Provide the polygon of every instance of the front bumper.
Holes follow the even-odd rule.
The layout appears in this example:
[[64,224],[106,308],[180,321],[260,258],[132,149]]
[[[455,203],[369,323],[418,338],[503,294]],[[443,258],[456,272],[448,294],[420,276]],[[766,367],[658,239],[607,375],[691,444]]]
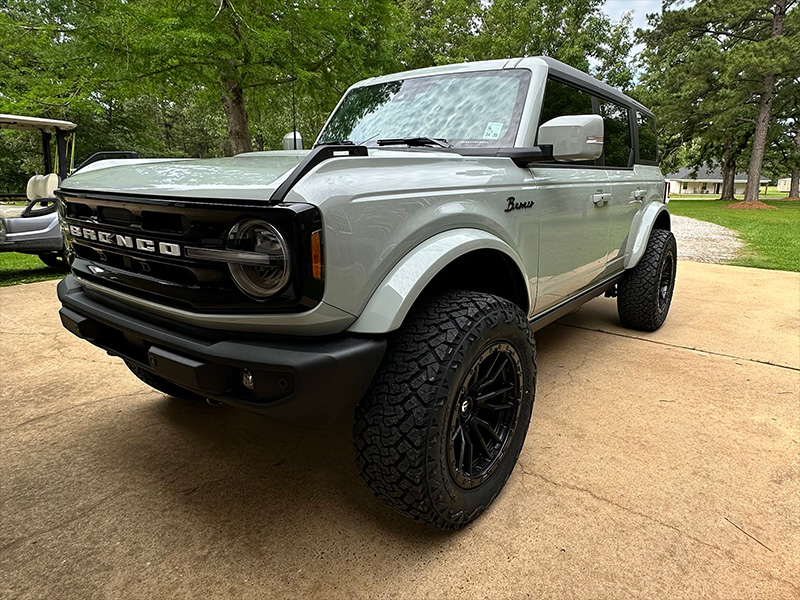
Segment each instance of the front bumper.
[[[352,420],[352,409],[365,393],[383,357],[387,341],[381,339],[346,336],[312,338],[259,336],[252,339],[232,338],[220,340],[204,337],[201,330],[191,334],[148,322],[106,305],[86,295],[83,288],[71,275],[58,284],[58,297],[62,304],[60,315],[63,325],[74,334],[185,389],[290,423],[323,428],[334,428]],[[244,368],[253,375],[253,388],[249,389],[241,382]]]

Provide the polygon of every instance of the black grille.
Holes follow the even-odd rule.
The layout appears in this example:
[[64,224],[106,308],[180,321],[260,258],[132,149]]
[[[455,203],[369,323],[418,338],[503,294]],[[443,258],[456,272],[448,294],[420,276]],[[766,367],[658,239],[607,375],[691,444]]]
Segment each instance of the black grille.
[[[61,191],[59,195],[61,200],[62,222],[68,247],[73,254],[72,270],[80,277],[113,289],[168,305],[200,312],[228,312],[238,310],[253,312],[302,311],[316,306],[322,298],[323,282],[312,278],[310,267],[310,235],[322,226],[316,207],[304,204],[269,206],[266,201],[262,203],[197,199],[170,199]],[[187,246],[224,249],[227,232],[238,220],[261,217],[280,229],[291,250],[292,278],[281,294],[266,300],[256,300],[241,292],[231,278],[226,264],[186,258],[183,249]],[[178,255],[160,252],[162,244],[181,249]],[[146,243],[150,251],[140,248],[140,243]],[[108,242],[122,238],[117,244]]]

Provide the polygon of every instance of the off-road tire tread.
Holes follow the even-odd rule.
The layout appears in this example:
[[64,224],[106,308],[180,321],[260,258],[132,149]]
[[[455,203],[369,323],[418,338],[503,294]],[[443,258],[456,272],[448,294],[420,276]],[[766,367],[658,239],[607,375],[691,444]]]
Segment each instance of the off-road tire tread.
[[654,331],[661,327],[666,317],[666,311],[663,315],[658,308],[659,277],[664,254],[671,248],[673,255],[673,260],[677,261],[677,248],[675,238],[671,231],[659,229],[653,229],[643,256],[635,267],[628,271],[618,285],[617,305],[619,318],[624,327],[644,331]]
[[[427,447],[432,441],[431,419],[448,397],[448,384],[443,374],[458,367],[478,322],[487,318],[517,325],[528,339],[530,354],[521,356],[522,360],[530,360],[532,371],[531,400],[527,414],[521,414],[518,427],[524,440],[528,427],[535,389],[536,369],[534,340],[523,311],[515,304],[501,297],[476,292],[456,291],[433,297],[409,315],[403,327],[390,338],[387,353],[368,393],[357,407],[354,428],[354,442],[359,470],[367,485],[380,500],[400,512],[420,522],[443,529],[460,529],[479,516],[501,491],[510,475],[510,470],[489,500],[470,514],[453,514],[441,500],[442,490],[430,485]],[[514,455],[507,455],[504,460],[516,462],[522,447],[521,442]]]
[[199,394],[194,393],[172,383],[156,375],[134,363],[129,361],[125,361],[126,365],[133,374],[143,382],[156,390],[169,396],[175,398],[194,401],[204,401],[205,397]]

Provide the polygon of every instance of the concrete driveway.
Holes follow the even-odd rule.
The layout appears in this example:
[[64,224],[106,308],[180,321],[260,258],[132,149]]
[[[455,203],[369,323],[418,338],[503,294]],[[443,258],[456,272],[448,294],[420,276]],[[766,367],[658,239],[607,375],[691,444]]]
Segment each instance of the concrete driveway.
[[797,599],[800,592],[800,274],[680,262],[674,310],[664,328],[653,334],[638,334],[618,327],[614,301],[602,298],[537,334],[540,378],[532,426],[519,463],[502,496],[478,522],[456,534],[425,529],[387,510],[366,490],[355,469],[348,431],[323,433],[284,427],[244,412],[171,400],[141,384],[119,362],[60,329],[53,281],[0,290],[0,425],[0,597],[9,599],[106,598],[653,598]]

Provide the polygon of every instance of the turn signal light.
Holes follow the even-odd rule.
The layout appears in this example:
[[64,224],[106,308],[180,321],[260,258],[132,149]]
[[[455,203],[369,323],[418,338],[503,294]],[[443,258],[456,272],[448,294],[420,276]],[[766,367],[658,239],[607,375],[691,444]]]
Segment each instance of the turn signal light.
[[322,263],[321,240],[321,230],[317,230],[311,234],[311,253],[312,277],[319,280],[322,279]]

